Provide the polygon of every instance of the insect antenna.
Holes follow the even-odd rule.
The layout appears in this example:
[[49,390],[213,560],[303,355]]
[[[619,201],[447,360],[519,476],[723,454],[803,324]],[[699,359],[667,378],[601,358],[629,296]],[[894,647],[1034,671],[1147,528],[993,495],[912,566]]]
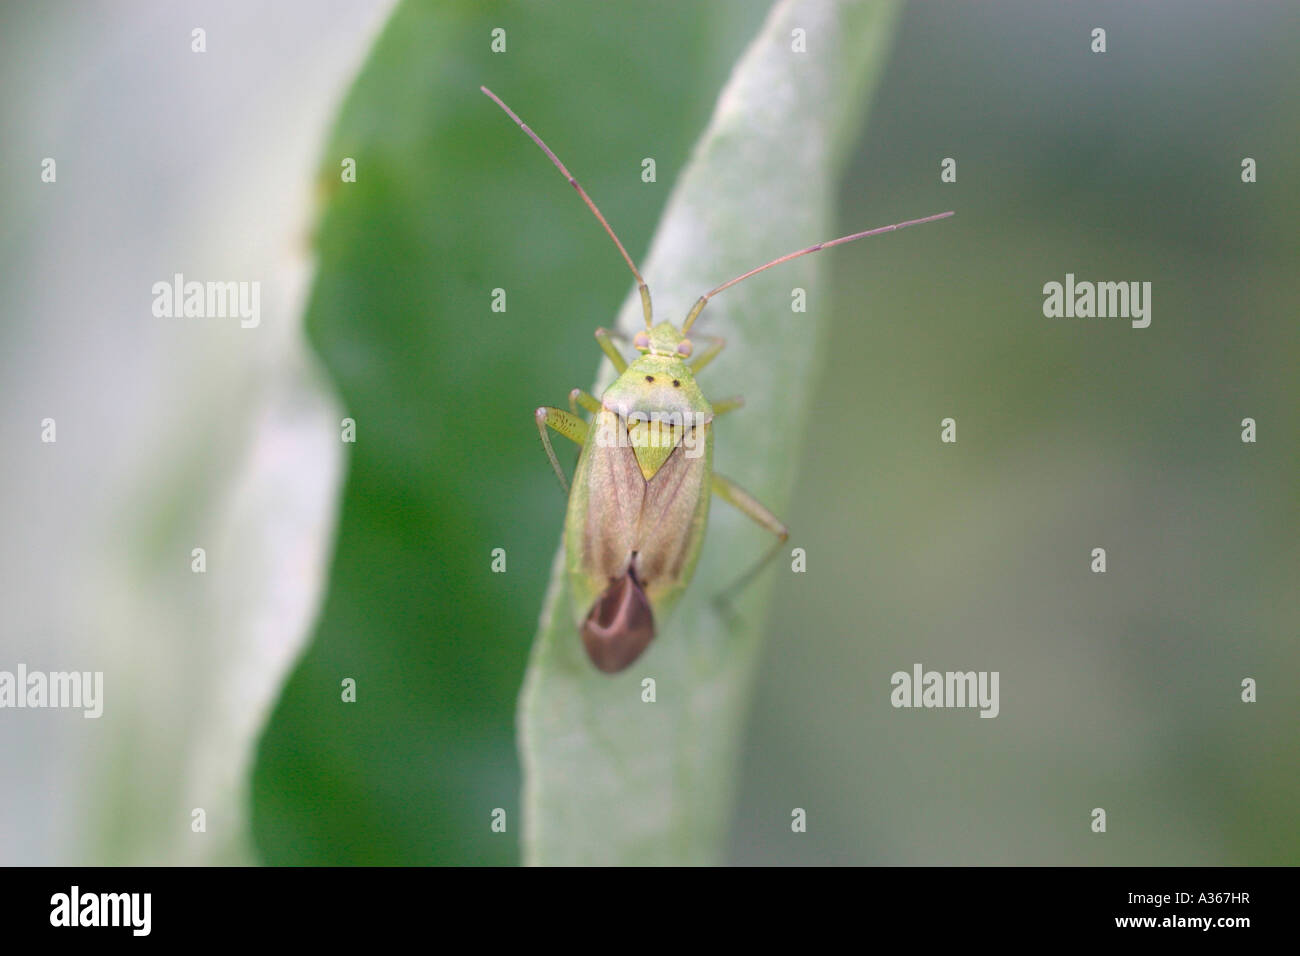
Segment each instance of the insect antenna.
[[545,153],[575,189],[612,239],[637,281],[647,328],[652,326],[652,314],[650,294],[646,284],[626,249],[594,202],[557,156],[530,127],[521,120],[519,116],[496,95],[485,86],[480,86],[481,91],[494,101]]
[[895,231],[909,226],[931,222],[953,216],[953,210],[942,213],[864,231],[816,244],[780,257],[747,272],[721,285],[700,297],[687,317],[682,327],[682,335],[687,333],[709,300],[714,296],[734,285],[765,270],[810,253],[882,233]]

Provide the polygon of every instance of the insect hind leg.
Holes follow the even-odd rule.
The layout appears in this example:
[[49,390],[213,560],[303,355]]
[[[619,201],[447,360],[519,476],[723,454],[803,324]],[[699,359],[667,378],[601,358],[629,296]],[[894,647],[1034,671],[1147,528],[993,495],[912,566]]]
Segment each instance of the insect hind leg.
[[766,553],[753,566],[715,596],[714,601],[721,609],[731,610],[731,599],[746,587],[774,560],[789,537],[788,529],[770,510],[737,484],[715,472],[712,477],[712,493],[726,501],[746,516],[773,534],[777,539]]

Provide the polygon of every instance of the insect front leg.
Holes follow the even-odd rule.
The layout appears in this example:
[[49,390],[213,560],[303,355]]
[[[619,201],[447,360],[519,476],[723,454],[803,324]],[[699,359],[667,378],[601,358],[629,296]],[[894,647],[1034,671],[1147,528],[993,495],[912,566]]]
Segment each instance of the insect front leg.
[[574,388],[570,393],[569,398],[570,408],[573,414],[577,416],[579,405],[587,411],[593,413],[599,412],[602,407],[601,403],[589,393],[579,388]]
[[585,443],[588,432],[588,424],[576,415],[555,407],[542,406],[536,409],[535,417],[543,445],[551,465],[567,496],[569,489],[568,482],[563,473],[549,436],[548,428],[553,430],[581,446]]
[[707,347],[688,364],[693,373],[698,372],[713,360],[725,347],[725,339],[721,337],[709,337]]
[[712,476],[712,492],[778,538],[772,547],[755,565],[717,595],[715,600],[722,606],[728,606],[730,597],[748,585],[777,555],[789,536],[788,529],[772,512],[736,483],[715,472]]
[[624,338],[621,334],[612,332],[602,327],[595,330],[595,337],[600,347],[612,362],[617,372],[621,375],[626,369],[628,364],[613,342],[613,337]]

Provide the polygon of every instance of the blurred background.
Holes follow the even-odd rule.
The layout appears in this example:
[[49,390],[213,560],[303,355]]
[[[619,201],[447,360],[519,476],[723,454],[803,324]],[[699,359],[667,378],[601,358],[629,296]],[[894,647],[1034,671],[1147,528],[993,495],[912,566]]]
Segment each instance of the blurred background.
[[[620,262],[569,187],[476,89],[489,84],[548,139],[639,258],[726,76],[766,13],[760,4],[463,3],[53,4],[0,12],[1,240],[0,439],[6,543],[0,549],[0,669],[104,670],[106,714],[0,710],[0,862],[515,863],[518,844],[483,825],[493,807],[519,812],[514,709],[564,508],[537,442],[531,410],[591,381],[598,357],[590,332],[611,320],[629,286]],[[786,518],[809,573],[778,573],[726,859],[734,863],[1288,864],[1300,857],[1297,667],[1297,247],[1300,17],[1294,4],[1004,4],[909,4],[839,193],[841,233],[953,208],[958,216],[907,244],[879,238],[826,253],[835,285],[835,325],[807,434],[790,438],[804,477]],[[918,662],[937,670],[999,670],[1001,715],[890,708],[889,676]],[[195,278],[262,281],[263,323],[153,318],[150,285],[179,271]],[[1066,276],[1152,282],[1152,324],[1044,318],[1042,286]],[[709,371],[718,396],[762,387],[724,354]],[[491,548],[507,548],[509,573],[490,575]],[[490,311],[490,290],[509,286],[509,312]],[[339,703],[341,678],[357,680],[357,704]],[[1108,833],[1090,833],[1091,808],[1107,809]],[[357,420],[357,444],[338,441],[344,415]],[[790,833],[794,806],[808,809],[808,833]],[[1259,680],[1258,703],[1239,701],[1244,677]],[[191,573],[191,548],[207,548],[208,572]],[[57,444],[39,441],[44,417],[58,419]],[[1108,573],[1089,572],[1094,547],[1107,549]],[[45,156],[58,159],[58,183],[40,182]],[[958,443],[939,443],[945,417],[957,419]],[[641,182],[642,157],[657,158],[657,183]],[[208,807],[207,833],[192,832],[192,808]],[[1258,443],[1240,442],[1244,417],[1258,421]],[[1258,183],[1241,182],[1242,158],[1257,160]],[[1090,52],[1092,28],[1106,29],[1107,52]],[[507,54],[489,48],[495,27],[507,29]],[[191,52],[193,27],[206,28],[207,52]],[[956,183],[939,181],[944,158],[956,159]],[[356,159],[357,182],[339,181],[346,157]]]

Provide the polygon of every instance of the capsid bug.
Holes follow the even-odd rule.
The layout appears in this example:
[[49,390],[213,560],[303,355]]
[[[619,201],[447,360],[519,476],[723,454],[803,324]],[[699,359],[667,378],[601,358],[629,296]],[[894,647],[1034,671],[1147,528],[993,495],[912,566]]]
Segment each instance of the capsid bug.
[[[786,527],[768,508],[712,468],[713,419],[741,406],[740,398],[710,404],[694,377],[723,350],[724,340],[714,337],[696,356],[688,333],[711,297],[766,269],[825,248],[951,216],[951,211],[848,235],[789,253],[736,277],[699,297],[680,328],[667,321],[653,323],[650,293],[632,258],[588,194],[546,144],[494,92],[480,87],[550,158],[608,233],[637,281],[646,326],[631,342],[639,356],[629,363],[614,344],[615,333],[599,327],[595,338],[619,374],[599,400],[581,389],[571,390],[568,411],[547,405],[536,409],[536,422],[547,457],[569,498],[565,527],[566,566],[574,599],[574,619],[588,656],[598,669],[610,674],[625,669],[641,655],[656,634],[656,620],[663,621],[690,581],[702,547],[711,497],[718,495],[777,537],[776,549],[789,537]],[[571,489],[552,446],[548,428],[582,446]],[[580,417],[579,407],[595,416],[588,423]]]

